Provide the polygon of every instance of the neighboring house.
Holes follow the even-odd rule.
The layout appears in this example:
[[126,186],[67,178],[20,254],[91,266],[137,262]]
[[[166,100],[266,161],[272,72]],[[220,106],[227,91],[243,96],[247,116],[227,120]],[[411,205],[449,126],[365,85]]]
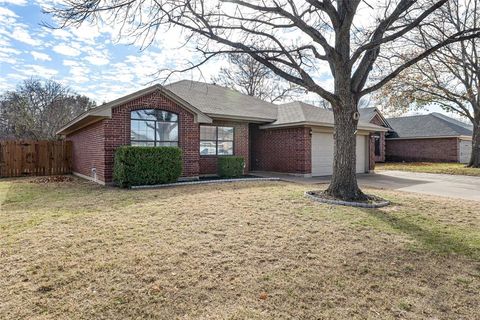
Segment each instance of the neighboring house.
[[[233,155],[245,157],[246,172],[254,170],[282,172],[307,176],[320,176],[332,174],[333,156],[333,114],[328,110],[298,102],[281,105],[272,104],[221,86],[184,80],[165,86],[155,85],[92,109],[71,121],[57,132],[73,142],[73,171],[78,175],[102,183],[111,183],[115,149],[123,145],[178,146],[183,152],[183,179],[196,179],[201,175],[216,174],[218,157]],[[357,173],[368,172],[374,165],[374,136],[376,132],[383,134],[388,130],[384,127],[360,120],[357,133]]]
[[388,118],[387,120],[392,130],[387,136],[386,141],[386,157],[387,161],[422,161],[445,162],[456,162],[467,163],[470,159],[472,148],[472,126],[438,113],[433,113],[426,115],[421,115],[393,118]]
[[[378,109],[374,107],[368,107],[359,109],[360,117],[360,121],[371,123],[385,128],[390,129],[391,127],[387,120],[386,120]],[[385,162],[386,137],[386,133],[383,131],[378,131],[373,134],[374,140],[374,158],[375,162]]]

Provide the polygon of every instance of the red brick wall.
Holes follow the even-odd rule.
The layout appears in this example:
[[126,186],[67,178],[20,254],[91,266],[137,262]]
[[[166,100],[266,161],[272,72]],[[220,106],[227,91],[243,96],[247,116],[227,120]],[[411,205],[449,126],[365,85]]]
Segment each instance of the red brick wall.
[[183,177],[195,177],[199,175],[199,124],[194,122],[194,115],[190,112],[164,96],[158,91],[116,107],[112,109],[112,118],[103,120],[93,125],[78,131],[68,136],[67,139],[73,141],[74,157],[74,170],[82,174],[90,176],[92,166],[95,165],[97,169],[97,178],[108,183],[112,181],[112,175],[114,158],[114,154],[117,147],[124,145],[130,145],[130,112],[137,109],[156,108],[176,113],[179,117],[179,146],[182,150],[183,156]]
[[[385,160],[385,150],[386,146],[385,137],[385,132],[379,132],[380,138],[380,154],[379,156],[375,156],[375,148],[374,150],[375,145],[373,145],[373,149],[370,151],[372,151],[374,156],[374,160],[377,162],[384,162]],[[379,126],[383,126],[383,123],[381,119],[378,115],[375,115],[373,119],[369,122],[371,123]]]
[[105,167],[104,156],[105,152],[104,143],[104,130],[103,121],[101,121],[88,126],[67,136],[67,140],[72,141],[73,171],[89,177],[93,177],[92,172],[92,168],[96,169],[97,180],[104,181],[104,171]]
[[387,161],[421,161],[444,162],[458,162],[458,143],[457,138],[434,138],[432,139],[417,139],[387,140],[386,145],[386,157]]
[[[221,121],[214,121],[211,125],[234,127],[234,155],[243,157],[245,161],[245,173],[249,172],[249,127],[248,123],[243,122]],[[200,156],[200,160],[199,165],[200,169],[200,174],[217,174],[217,156]],[[199,145],[197,145],[197,154],[199,151]]]
[[149,94],[112,109],[112,118],[104,120],[105,126],[105,177],[107,182],[111,182],[114,156],[116,148],[123,145],[130,145],[130,112],[134,110],[143,109],[160,109],[178,114],[179,120],[179,146],[182,150],[183,158],[183,177],[196,177],[199,173],[199,167],[198,163],[199,157],[199,124],[194,122],[194,115],[190,112],[166,97],[162,95],[158,90],[156,92]]
[[250,129],[251,147],[251,164],[252,170],[307,174],[311,173],[311,143],[310,128],[298,127],[300,128],[284,128],[263,130],[258,128],[258,125],[251,125]]

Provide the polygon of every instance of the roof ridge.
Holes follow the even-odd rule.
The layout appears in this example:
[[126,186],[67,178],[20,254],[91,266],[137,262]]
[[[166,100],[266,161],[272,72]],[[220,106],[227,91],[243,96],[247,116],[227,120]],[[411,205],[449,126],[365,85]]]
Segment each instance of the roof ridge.
[[411,118],[416,117],[422,117],[429,116],[432,114],[420,114],[416,115],[412,115],[402,116],[396,117],[386,118],[386,120],[399,119]]
[[472,126],[469,123],[463,122],[454,118],[448,116],[437,112],[433,112],[430,114],[438,118],[453,124],[458,125],[462,124],[463,125],[468,127]]
[[249,95],[232,88],[223,86],[215,83],[211,83],[193,80],[183,79],[164,86],[165,87],[172,86],[179,83],[184,82],[195,83],[201,85],[217,87],[221,89],[230,91],[243,96],[246,97],[269,104],[276,107],[279,106],[273,103],[257,97]]
[[[429,114],[435,117],[435,118],[440,120],[448,124],[449,126],[454,126],[454,128],[452,127],[451,128],[455,130],[458,128],[471,130],[470,129],[468,126],[468,124],[464,124],[463,126],[457,123],[457,122],[461,122],[460,121],[442,114],[435,112]],[[449,121],[452,120],[454,121]]]

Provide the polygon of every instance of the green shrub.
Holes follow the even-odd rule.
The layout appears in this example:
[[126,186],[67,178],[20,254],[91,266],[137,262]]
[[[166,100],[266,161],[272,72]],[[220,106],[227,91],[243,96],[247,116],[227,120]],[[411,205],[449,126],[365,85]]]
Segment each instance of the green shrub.
[[182,172],[182,154],[180,149],[176,147],[149,147],[127,146],[122,146],[117,149],[115,155],[113,177],[115,184],[121,187],[126,187],[142,185],[150,185],[170,183],[176,182]]
[[232,178],[236,177],[240,177],[243,175],[244,163],[244,157],[228,156],[226,157],[218,157],[218,175],[221,177]]

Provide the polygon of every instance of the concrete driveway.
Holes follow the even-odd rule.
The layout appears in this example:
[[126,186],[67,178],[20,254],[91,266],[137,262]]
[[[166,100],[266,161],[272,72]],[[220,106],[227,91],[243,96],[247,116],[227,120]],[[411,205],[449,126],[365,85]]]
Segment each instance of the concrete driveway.
[[401,171],[379,171],[381,172],[359,176],[359,182],[361,185],[412,192],[449,197],[470,200],[480,201],[480,177],[441,174],[418,173]]
[[[419,173],[400,171],[378,171],[380,172],[369,174],[358,174],[358,180],[360,185],[365,186],[426,194],[469,200],[480,201],[480,177],[454,175]],[[319,177],[307,178],[294,176],[283,174],[256,172],[255,175],[278,177],[284,180],[293,182],[310,184],[313,183],[329,183],[329,177]]]

